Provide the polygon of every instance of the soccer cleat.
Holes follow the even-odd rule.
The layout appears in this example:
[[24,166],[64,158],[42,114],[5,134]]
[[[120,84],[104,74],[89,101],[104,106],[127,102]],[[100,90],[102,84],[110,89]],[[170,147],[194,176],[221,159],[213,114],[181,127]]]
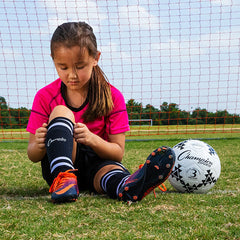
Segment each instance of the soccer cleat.
[[[162,192],[166,192],[167,190],[167,189],[164,183],[161,183],[158,187]],[[153,189],[154,196],[156,199],[156,194],[155,189]],[[140,164],[139,167],[139,169],[143,167],[144,165],[145,164]]]
[[142,167],[129,177],[125,183],[119,191],[118,199],[127,202],[134,202],[139,201],[149,194],[155,188],[164,182],[169,176],[171,172],[175,162],[175,153],[171,148],[167,147],[160,147],[152,152],[148,157],[145,163]]
[[60,172],[56,178],[54,180],[49,190],[49,191],[51,194],[51,198],[54,203],[70,202],[75,201],[77,200],[79,193],[78,185],[77,182],[77,178],[75,174],[71,172],[75,171],[73,170],[69,170],[65,172]]

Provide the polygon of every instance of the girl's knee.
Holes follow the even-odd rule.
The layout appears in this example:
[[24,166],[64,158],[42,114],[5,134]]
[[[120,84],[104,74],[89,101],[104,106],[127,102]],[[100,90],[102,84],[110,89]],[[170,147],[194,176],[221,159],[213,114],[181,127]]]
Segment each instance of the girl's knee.
[[59,117],[63,117],[67,118],[73,122],[74,123],[75,123],[75,119],[74,115],[70,109],[63,105],[59,105],[55,107],[51,113],[49,118],[49,122],[55,118]]

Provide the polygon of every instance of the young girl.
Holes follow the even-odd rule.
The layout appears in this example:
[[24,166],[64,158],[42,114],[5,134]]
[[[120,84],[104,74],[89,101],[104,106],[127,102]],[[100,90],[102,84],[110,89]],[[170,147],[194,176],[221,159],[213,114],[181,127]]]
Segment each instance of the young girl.
[[27,128],[30,133],[28,148],[28,156],[31,161],[36,162],[41,161],[43,177],[50,186],[51,198],[53,202],[60,202],[75,201],[79,194],[79,189],[102,194],[106,193],[109,197],[125,201],[139,201],[157,186],[166,180],[170,173],[175,159],[174,153],[171,148],[164,147],[156,149],[148,158],[143,167],[131,176],[121,163],[123,157],[125,144],[125,132],[129,130],[128,117],[125,102],[121,92],[108,83],[104,74],[98,65],[100,53],[97,49],[96,38],[91,27],[83,22],[70,22],[63,24],[56,29],[51,40],[51,56],[55,65],[59,78],[37,92],[33,104]]

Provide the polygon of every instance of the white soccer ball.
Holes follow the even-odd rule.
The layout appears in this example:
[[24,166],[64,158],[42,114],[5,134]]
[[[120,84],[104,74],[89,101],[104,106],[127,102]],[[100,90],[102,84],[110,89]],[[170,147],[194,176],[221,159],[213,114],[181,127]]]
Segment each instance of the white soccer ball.
[[221,165],[220,160],[215,150],[211,146],[204,142],[199,140],[193,140],[189,139],[179,143],[173,147],[176,157],[175,163],[171,174],[168,179],[171,184],[176,190],[180,192],[197,193],[205,193],[213,187],[217,181],[220,175],[221,169]]

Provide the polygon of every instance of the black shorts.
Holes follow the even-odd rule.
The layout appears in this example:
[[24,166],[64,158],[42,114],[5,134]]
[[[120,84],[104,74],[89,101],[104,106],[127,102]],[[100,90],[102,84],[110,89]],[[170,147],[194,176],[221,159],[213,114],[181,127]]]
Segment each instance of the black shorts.
[[[125,171],[129,173],[127,169],[125,169],[123,165],[117,162],[103,159],[99,158],[99,156],[89,147],[78,143],[77,148],[76,159],[74,164],[74,168],[79,170],[77,172],[78,186],[80,191],[88,190],[91,192],[96,192],[93,185],[93,181],[96,174],[101,168],[107,165],[114,165],[121,166]],[[41,161],[42,171],[43,178],[45,179],[49,186],[51,186],[54,179],[53,178],[50,171],[50,164],[46,155]]]

